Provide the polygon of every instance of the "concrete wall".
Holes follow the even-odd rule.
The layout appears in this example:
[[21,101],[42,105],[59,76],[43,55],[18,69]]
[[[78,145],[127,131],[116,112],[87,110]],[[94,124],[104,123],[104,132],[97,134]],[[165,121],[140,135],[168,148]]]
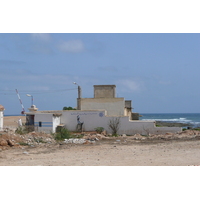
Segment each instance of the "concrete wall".
[[[109,133],[111,133],[111,130],[109,128],[109,121],[117,118],[115,117],[107,116],[105,110],[92,110],[88,111],[88,110],[84,111],[84,110],[80,111],[76,110],[70,111],[65,110],[67,111],[61,111],[62,116],[58,117],[54,117],[52,113],[35,113],[35,125],[38,126],[38,131],[54,132],[56,128],[56,126],[60,124],[64,124],[67,129],[71,131],[76,131],[77,125],[77,117],[79,114],[80,120],[80,122],[84,122],[83,126],[83,130],[86,131],[93,131],[98,127],[102,127]],[[155,125],[155,121],[130,120],[128,116],[121,116],[123,117],[119,117],[120,122],[118,134],[122,134],[133,135],[137,133],[145,135],[152,134],[163,134],[167,132],[173,132],[173,133],[177,132],[182,131],[182,128],[176,127],[156,127]],[[42,127],[39,127],[39,122],[42,122]]]
[[[40,132],[44,131],[47,132],[53,132],[53,113],[38,113],[40,114],[35,114],[35,118],[34,121],[35,119],[34,125],[39,128],[36,129]],[[42,122],[41,127],[39,126],[40,124],[40,122]]]
[[94,98],[115,98],[116,94],[116,90],[115,92],[116,86],[114,85],[94,85]]
[[110,116],[124,116],[124,107],[125,103],[124,98],[82,98],[81,101],[81,110],[94,110],[103,109],[107,111],[107,115]]
[[173,132],[173,133],[177,132],[182,131],[182,128],[178,127],[156,127],[155,125],[155,121],[151,121],[133,120],[129,120],[129,118],[127,117],[120,117],[120,121],[119,132],[121,134],[133,135],[137,133],[144,135],[153,134],[163,134],[167,132]]
[[60,126],[61,121],[61,117],[59,116],[53,116],[53,125],[52,132],[55,133],[56,132],[56,128],[59,124]]
[[[106,131],[111,133],[111,131],[109,128],[109,121],[115,119],[115,117],[110,117],[106,116],[106,112],[104,111],[99,111],[93,110],[95,111],[63,111],[63,113],[61,117],[61,123],[65,124],[67,128],[71,131],[75,131],[76,130],[77,122],[77,115],[81,116],[80,117],[80,122],[84,122],[83,129],[86,131],[93,131],[98,127],[103,127]],[[122,134],[133,135],[137,133],[145,135],[149,134],[162,134],[168,132],[178,132],[182,130],[182,128],[176,127],[156,127],[155,125],[155,121],[153,121],[129,120],[129,117],[120,117],[119,120],[120,120],[119,133],[120,134]]]
[[105,117],[106,111],[102,111],[92,110],[90,111],[63,111],[61,118],[61,123],[65,124],[66,128],[70,130],[71,131],[75,131],[77,126],[77,118],[78,114],[80,118],[80,122],[84,122],[83,127],[84,130],[87,131],[93,131],[98,127],[103,127],[105,123]]

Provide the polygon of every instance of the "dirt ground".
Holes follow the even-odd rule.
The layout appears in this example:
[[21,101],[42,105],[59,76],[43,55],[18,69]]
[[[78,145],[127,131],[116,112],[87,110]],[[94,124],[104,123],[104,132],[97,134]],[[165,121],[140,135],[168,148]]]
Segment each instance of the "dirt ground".
[[[3,166],[193,166],[200,165],[200,140],[198,135],[200,133],[196,132],[195,133],[198,137],[190,136],[192,137],[185,137],[173,139],[169,137],[157,138],[149,140],[139,140],[135,137],[131,136],[124,136],[104,138],[93,143],[85,144],[47,143],[38,143],[38,145],[24,146],[17,146],[9,147],[8,149],[0,151],[0,165]],[[4,127],[9,126],[13,127],[17,125],[16,121],[19,117],[4,117]],[[24,117],[21,121],[25,121]]]

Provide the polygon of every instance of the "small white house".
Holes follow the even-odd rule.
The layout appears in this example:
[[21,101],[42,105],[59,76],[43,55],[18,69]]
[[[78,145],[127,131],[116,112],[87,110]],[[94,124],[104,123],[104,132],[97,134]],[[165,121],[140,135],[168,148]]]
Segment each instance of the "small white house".
[[0,106],[0,131],[3,130],[3,122],[4,112],[5,108],[1,105]]

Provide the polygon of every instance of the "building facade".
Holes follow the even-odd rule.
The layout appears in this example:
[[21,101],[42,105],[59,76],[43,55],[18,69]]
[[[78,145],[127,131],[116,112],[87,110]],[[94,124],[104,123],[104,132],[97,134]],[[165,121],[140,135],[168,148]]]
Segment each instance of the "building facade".
[[128,100],[128,101],[123,98],[120,98],[116,97],[116,85],[94,85],[94,97],[92,98],[81,98],[80,101],[81,106],[81,110],[86,110],[103,109],[107,111],[107,116],[121,116],[121,117],[125,116],[129,116],[130,119],[139,120],[139,114],[137,113],[132,113],[132,109],[131,100]]

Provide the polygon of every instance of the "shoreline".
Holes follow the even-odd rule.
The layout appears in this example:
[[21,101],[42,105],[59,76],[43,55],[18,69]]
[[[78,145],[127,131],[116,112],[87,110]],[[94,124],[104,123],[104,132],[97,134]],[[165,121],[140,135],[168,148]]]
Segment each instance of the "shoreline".
[[160,121],[156,121],[156,125],[166,127],[189,127],[193,128],[194,126],[192,124],[186,123],[174,122]]

